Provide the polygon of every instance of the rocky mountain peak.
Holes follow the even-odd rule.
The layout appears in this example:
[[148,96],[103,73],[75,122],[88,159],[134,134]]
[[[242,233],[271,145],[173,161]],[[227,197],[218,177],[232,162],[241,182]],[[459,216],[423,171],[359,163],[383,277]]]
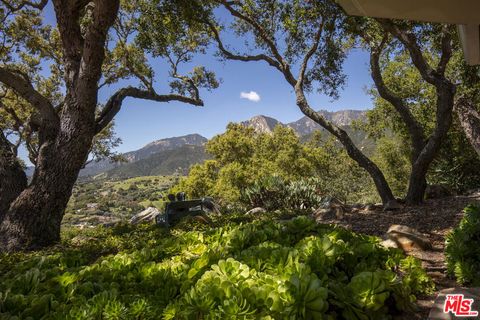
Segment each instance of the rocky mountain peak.
[[[240,123],[243,125],[254,128],[256,132],[263,133],[267,133],[272,132],[276,125],[280,125],[292,128],[300,136],[310,135],[314,130],[321,129],[319,125],[309,118],[305,116],[296,121],[290,123],[284,124],[273,118],[262,115],[257,115],[248,120]],[[366,111],[362,110],[344,110],[331,112],[326,110],[317,111],[322,114],[327,120],[332,122],[336,125],[343,127],[351,125],[353,121],[365,119],[366,117]]]
[[241,123],[242,125],[254,128],[255,131],[259,133],[268,133],[272,132],[277,125],[283,125],[277,120],[273,118],[267,116],[261,115],[257,115],[248,120]]

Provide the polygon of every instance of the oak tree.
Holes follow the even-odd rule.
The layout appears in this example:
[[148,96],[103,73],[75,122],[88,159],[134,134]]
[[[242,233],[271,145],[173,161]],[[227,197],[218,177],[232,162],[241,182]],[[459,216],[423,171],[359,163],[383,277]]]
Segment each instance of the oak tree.
[[[92,156],[102,155],[105,150],[92,148],[110,126],[126,98],[145,99],[160,102],[178,101],[202,107],[199,88],[212,89],[219,86],[213,74],[201,66],[187,73],[180,72],[181,65],[192,61],[193,55],[203,50],[204,41],[192,26],[179,19],[176,6],[166,1],[158,2],[155,29],[143,26],[143,10],[149,1],[89,0],[52,0],[55,22],[44,19],[44,11],[50,8],[48,1],[0,0],[0,110],[9,116],[8,120],[2,118],[0,129],[0,250],[30,249],[50,245],[59,240],[61,220],[79,171]],[[31,182],[27,184],[27,179],[17,155],[19,145],[25,145],[35,168]],[[169,75],[157,75],[152,64],[162,62],[170,68]],[[99,101],[100,90],[111,94],[107,101]],[[159,88],[167,84],[171,87],[171,92],[161,93]]]

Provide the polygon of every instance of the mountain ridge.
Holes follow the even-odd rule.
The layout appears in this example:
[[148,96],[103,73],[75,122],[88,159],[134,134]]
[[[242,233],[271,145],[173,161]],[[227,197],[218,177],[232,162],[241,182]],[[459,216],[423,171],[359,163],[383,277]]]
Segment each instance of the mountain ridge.
[[[241,122],[242,125],[252,127],[256,132],[265,133],[273,132],[275,126],[279,125],[291,128],[300,136],[304,136],[312,134],[316,130],[324,130],[320,125],[316,123],[311,119],[305,116],[295,121],[287,123],[283,123],[271,117],[263,115],[258,115]],[[341,127],[350,126],[354,121],[366,119],[366,111],[362,110],[344,109],[346,110],[332,111],[322,110],[316,111],[319,113],[327,120]]]
[[[95,176],[100,175],[110,177],[126,177],[150,174],[160,174],[167,175],[179,171],[183,174],[187,173],[189,167],[194,164],[202,162],[209,157],[205,152],[204,146],[208,139],[197,133],[167,138],[152,141],[139,149],[121,154],[127,163],[112,163],[108,160],[90,163],[80,173],[79,177]],[[291,128],[301,137],[305,139],[316,130],[326,131],[312,120],[305,116],[293,122],[283,123],[272,117],[264,115],[257,115],[247,120],[239,123],[243,125],[253,127],[256,132],[272,132],[277,125]],[[368,142],[366,136],[357,132],[351,128],[352,121],[366,119],[366,111],[346,109],[337,111],[318,110],[326,119],[347,130],[358,144],[364,145]]]
[[126,163],[113,163],[106,159],[88,164],[85,168],[81,170],[79,176],[93,176],[122,166],[126,164],[133,163],[148,158],[152,155],[166,151],[178,149],[185,145],[202,146],[209,140],[197,133],[191,134],[161,139],[150,142],[140,149],[123,153],[122,156],[126,161]]

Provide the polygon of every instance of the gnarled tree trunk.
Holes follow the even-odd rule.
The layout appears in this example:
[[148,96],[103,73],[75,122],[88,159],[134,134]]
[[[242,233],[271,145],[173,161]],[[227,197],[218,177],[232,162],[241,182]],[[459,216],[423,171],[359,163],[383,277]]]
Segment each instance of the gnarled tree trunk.
[[425,146],[413,163],[409,183],[406,199],[407,203],[412,204],[418,204],[423,202],[425,192],[427,185],[426,176],[431,163],[432,163],[440,148],[442,141],[446,136],[450,128],[452,121],[452,115],[454,102],[454,98],[456,91],[456,87],[452,83],[445,81],[443,85],[437,85],[437,99],[436,126],[434,133],[429,138]]
[[459,119],[461,125],[464,131],[467,138],[472,146],[480,157],[480,113],[476,109],[472,102],[465,98],[460,98],[455,105],[455,111]]
[[[55,139],[43,143],[39,153],[36,169],[31,183],[12,203],[0,226],[0,239],[3,250],[33,249],[50,245],[59,241],[61,221],[75,182],[79,172],[88,154],[94,133],[94,121],[89,120],[87,114],[80,111],[70,117],[65,117],[61,123],[59,131]],[[95,109],[95,105],[89,107]]]
[[10,206],[13,200],[17,198],[20,193],[27,187],[27,179],[24,171],[17,159],[16,155],[12,150],[12,146],[0,129],[0,221],[2,221]]
[[83,8],[79,3],[62,0],[53,0],[54,7],[63,48],[63,62],[65,70],[66,96],[60,108],[56,110],[49,100],[37,91],[27,77],[8,68],[0,68],[0,81],[14,90],[33,105],[39,112],[38,126],[39,150],[35,170],[31,184],[20,193],[10,205],[0,224],[0,250],[7,251],[30,249],[51,245],[59,240],[61,221],[75,182],[79,172],[86,160],[96,131],[95,113],[98,96],[98,83],[102,73],[101,69],[104,58],[104,51],[107,33],[117,15],[119,4],[119,0],[96,0],[92,9],[92,21],[83,35],[79,23]]

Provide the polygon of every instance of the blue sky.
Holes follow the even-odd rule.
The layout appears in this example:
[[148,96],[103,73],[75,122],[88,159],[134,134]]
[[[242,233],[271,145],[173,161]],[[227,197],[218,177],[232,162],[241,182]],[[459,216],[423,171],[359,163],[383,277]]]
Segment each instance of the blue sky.
[[[137,149],[154,140],[168,137],[185,135],[191,133],[198,133],[208,138],[223,131],[228,123],[246,120],[258,114],[270,116],[284,122],[290,122],[298,119],[303,116],[295,104],[295,97],[292,90],[278,71],[261,62],[243,62],[229,61],[222,63],[215,58],[206,56],[196,60],[201,64],[206,65],[218,75],[223,80],[219,88],[211,92],[203,90],[201,94],[205,107],[197,107],[176,102],[166,103],[159,103],[134,99],[129,99],[124,102],[122,109],[115,119],[117,135],[122,138],[123,144],[119,147],[119,151],[127,151]],[[345,65],[345,71],[348,76],[348,82],[346,87],[341,93],[340,99],[333,101],[329,97],[313,93],[309,97],[312,106],[316,109],[336,110],[347,109],[363,109],[370,108],[372,104],[371,97],[366,94],[364,88],[372,84],[367,65],[368,55],[358,50],[350,54]],[[260,101],[254,102],[240,97],[241,92],[255,91],[260,97]],[[112,92],[102,92],[102,99],[106,98]]]
[[[208,138],[224,131],[227,123],[243,121],[260,114],[273,117],[283,122],[292,122],[303,116],[295,104],[295,96],[280,73],[265,63],[255,62],[219,61],[217,57],[209,54],[195,57],[193,65],[203,65],[216,73],[217,77],[222,79],[221,87],[211,92],[202,89],[201,96],[206,106],[199,107],[173,102],[167,104],[135,99],[127,99],[115,120],[117,135],[124,141],[117,151],[123,152],[137,149],[154,140],[193,133],[198,133]],[[371,98],[365,92],[365,88],[372,83],[368,69],[368,54],[359,50],[353,50],[349,55],[344,66],[345,72],[348,77],[346,87],[341,93],[340,99],[333,101],[329,97],[314,93],[309,96],[309,101],[314,109],[324,109],[332,111],[344,109],[366,109],[372,106]],[[255,91],[260,97],[260,101],[256,102],[240,98],[241,92]],[[100,93],[100,101],[105,101],[117,88],[105,88]],[[167,64],[154,62],[153,66],[160,74],[167,69]],[[51,4],[45,12],[48,22],[55,23]],[[224,42],[235,43],[235,39],[226,33]],[[165,89],[166,82],[159,81],[159,85]]]

